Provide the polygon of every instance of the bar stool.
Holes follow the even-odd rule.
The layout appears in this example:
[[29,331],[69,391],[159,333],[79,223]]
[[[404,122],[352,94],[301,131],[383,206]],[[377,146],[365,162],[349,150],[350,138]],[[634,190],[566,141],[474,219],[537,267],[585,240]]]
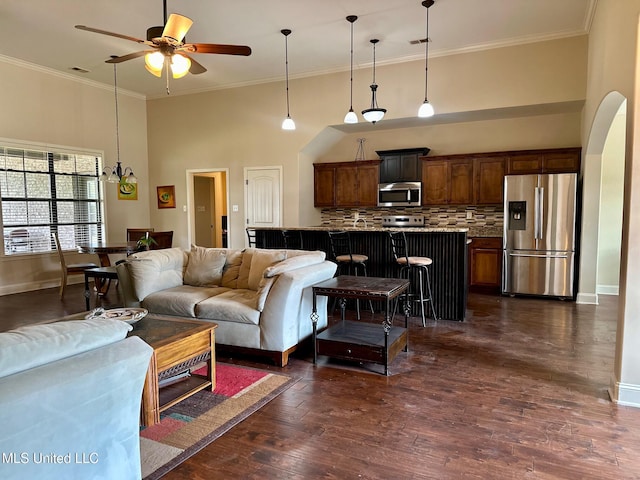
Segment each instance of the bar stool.
[[[338,275],[346,274],[358,276],[358,270],[361,269],[363,276],[367,276],[366,264],[368,256],[361,254],[356,254],[352,252],[350,235],[348,231],[332,231],[328,232],[330,242],[332,259],[338,266],[336,273]],[[360,309],[359,300],[356,301],[357,318],[360,319]],[[372,302],[369,299],[369,305],[372,313],[374,313]]]
[[286,249],[302,250],[303,248],[302,232],[294,230],[282,230],[281,232],[283,237],[284,247]]
[[[420,303],[422,323],[424,328],[426,324],[425,310],[424,303],[429,302],[431,307],[431,311],[434,321],[438,320],[434,305],[429,276],[429,267],[433,262],[431,258],[423,257],[409,256],[407,246],[406,236],[404,232],[388,232],[390,237],[393,254],[397,265],[400,266],[400,278],[406,277],[411,280],[411,275],[412,271],[417,271],[418,275],[418,294],[415,293],[415,285],[412,285],[413,292],[409,294],[410,300]],[[424,297],[424,285],[426,283],[428,298]]]
[[246,232],[248,240],[248,247],[251,248],[255,248],[256,246],[256,233],[255,229],[247,227]]

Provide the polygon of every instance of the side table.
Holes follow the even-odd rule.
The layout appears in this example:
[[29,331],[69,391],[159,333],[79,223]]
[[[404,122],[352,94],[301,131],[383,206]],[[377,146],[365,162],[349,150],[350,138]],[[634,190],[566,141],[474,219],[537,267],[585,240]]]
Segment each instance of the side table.
[[[409,280],[402,279],[341,275],[313,286],[313,304],[311,318],[313,326],[314,364],[316,364],[318,354],[349,360],[366,361],[384,365],[384,374],[388,376],[388,365],[402,349],[408,351],[408,325],[409,311],[405,300],[405,327],[393,326],[390,312],[395,311],[391,307],[392,302],[409,289]],[[376,324],[358,321],[345,321],[346,299],[356,299],[385,302],[385,315],[381,326]],[[341,309],[341,321],[318,334],[317,329],[318,316],[317,312],[316,299],[318,295],[338,298]]]

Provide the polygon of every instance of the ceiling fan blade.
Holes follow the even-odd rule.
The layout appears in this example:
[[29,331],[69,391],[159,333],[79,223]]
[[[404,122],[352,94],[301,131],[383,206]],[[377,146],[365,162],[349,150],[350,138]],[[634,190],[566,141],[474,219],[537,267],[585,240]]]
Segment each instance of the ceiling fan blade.
[[183,55],[188,58],[191,62],[191,67],[190,65],[189,72],[192,74],[199,74],[207,72],[206,68],[196,61],[191,57],[183,53],[180,54]]
[[185,44],[182,48],[192,53],[201,53],[218,54],[237,55],[247,56],[251,55],[251,48],[247,46],[239,45],[211,44],[201,43],[193,43],[189,44]]
[[94,28],[81,25],[75,25],[75,28],[82,30],[100,34],[111,36],[128,40],[139,43],[147,43],[146,41],[141,39],[121,34],[116,33]]
[[168,19],[163,31],[162,36],[171,38],[177,41],[177,42],[181,42],[192,25],[193,21],[189,18],[178,14],[171,14]]
[[144,51],[141,51],[122,56],[111,58],[105,61],[105,63],[119,63],[136,58],[143,56],[148,53],[151,53],[155,50],[148,50]]

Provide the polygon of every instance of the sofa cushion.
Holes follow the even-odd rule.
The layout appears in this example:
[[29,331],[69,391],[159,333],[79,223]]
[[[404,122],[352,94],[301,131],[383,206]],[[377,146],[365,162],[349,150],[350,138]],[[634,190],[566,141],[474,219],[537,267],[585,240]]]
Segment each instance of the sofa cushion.
[[286,251],[280,250],[255,250],[252,255],[250,268],[248,278],[248,288],[256,291],[259,289],[261,280],[263,278],[266,269],[283,261],[286,257]]
[[150,294],[157,291],[179,286],[183,284],[183,274],[186,261],[186,252],[179,248],[171,248],[137,253],[129,257],[127,265],[135,292],[136,296],[139,301],[143,300]]
[[238,323],[259,324],[260,313],[256,308],[258,294],[256,291],[245,289],[230,289],[230,290],[200,302],[195,306],[196,318],[202,319],[225,321]]
[[229,250],[228,248],[226,256],[226,263],[224,267],[221,282],[221,286],[229,288],[237,288],[237,282],[242,261],[244,254],[244,250]]
[[97,319],[64,321],[38,325],[31,325],[0,333],[0,377],[6,376],[104,346],[123,339],[133,327],[127,323],[119,320]]
[[141,303],[142,306],[151,312],[159,314],[189,317],[196,318],[196,313],[195,308],[196,304],[208,298],[219,294],[228,291],[228,288],[220,287],[199,287],[187,285],[180,286],[152,293],[145,298]]
[[222,279],[222,274],[226,259],[226,249],[212,248],[208,248],[192,245],[189,255],[183,281],[185,285],[200,286],[220,286]]
[[289,255],[287,259],[266,268],[264,272],[265,277],[269,278],[294,269],[320,263],[324,261],[326,257],[325,252],[319,251],[315,251],[297,255]]

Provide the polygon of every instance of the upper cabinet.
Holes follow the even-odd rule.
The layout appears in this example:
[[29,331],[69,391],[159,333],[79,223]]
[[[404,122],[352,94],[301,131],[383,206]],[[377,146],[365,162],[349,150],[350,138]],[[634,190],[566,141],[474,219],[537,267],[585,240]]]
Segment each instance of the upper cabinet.
[[503,179],[506,174],[574,173],[580,170],[580,148],[554,149],[452,155],[446,156],[422,157],[422,176],[423,205],[498,205],[503,203]]
[[377,192],[379,180],[379,168],[380,160],[341,162],[314,164],[314,207],[369,207],[377,205]]
[[473,204],[473,160],[469,158],[459,158],[439,157],[433,160],[423,157],[422,178],[423,205]]
[[565,148],[561,149],[554,149],[530,151],[512,152],[508,153],[507,166],[507,174],[535,174],[558,173],[578,173],[580,169],[581,148]]
[[421,166],[420,157],[427,155],[430,149],[425,147],[419,148],[394,150],[380,151],[375,152],[381,157],[379,183],[392,183],[401,182],[420,181],[421,177]]

